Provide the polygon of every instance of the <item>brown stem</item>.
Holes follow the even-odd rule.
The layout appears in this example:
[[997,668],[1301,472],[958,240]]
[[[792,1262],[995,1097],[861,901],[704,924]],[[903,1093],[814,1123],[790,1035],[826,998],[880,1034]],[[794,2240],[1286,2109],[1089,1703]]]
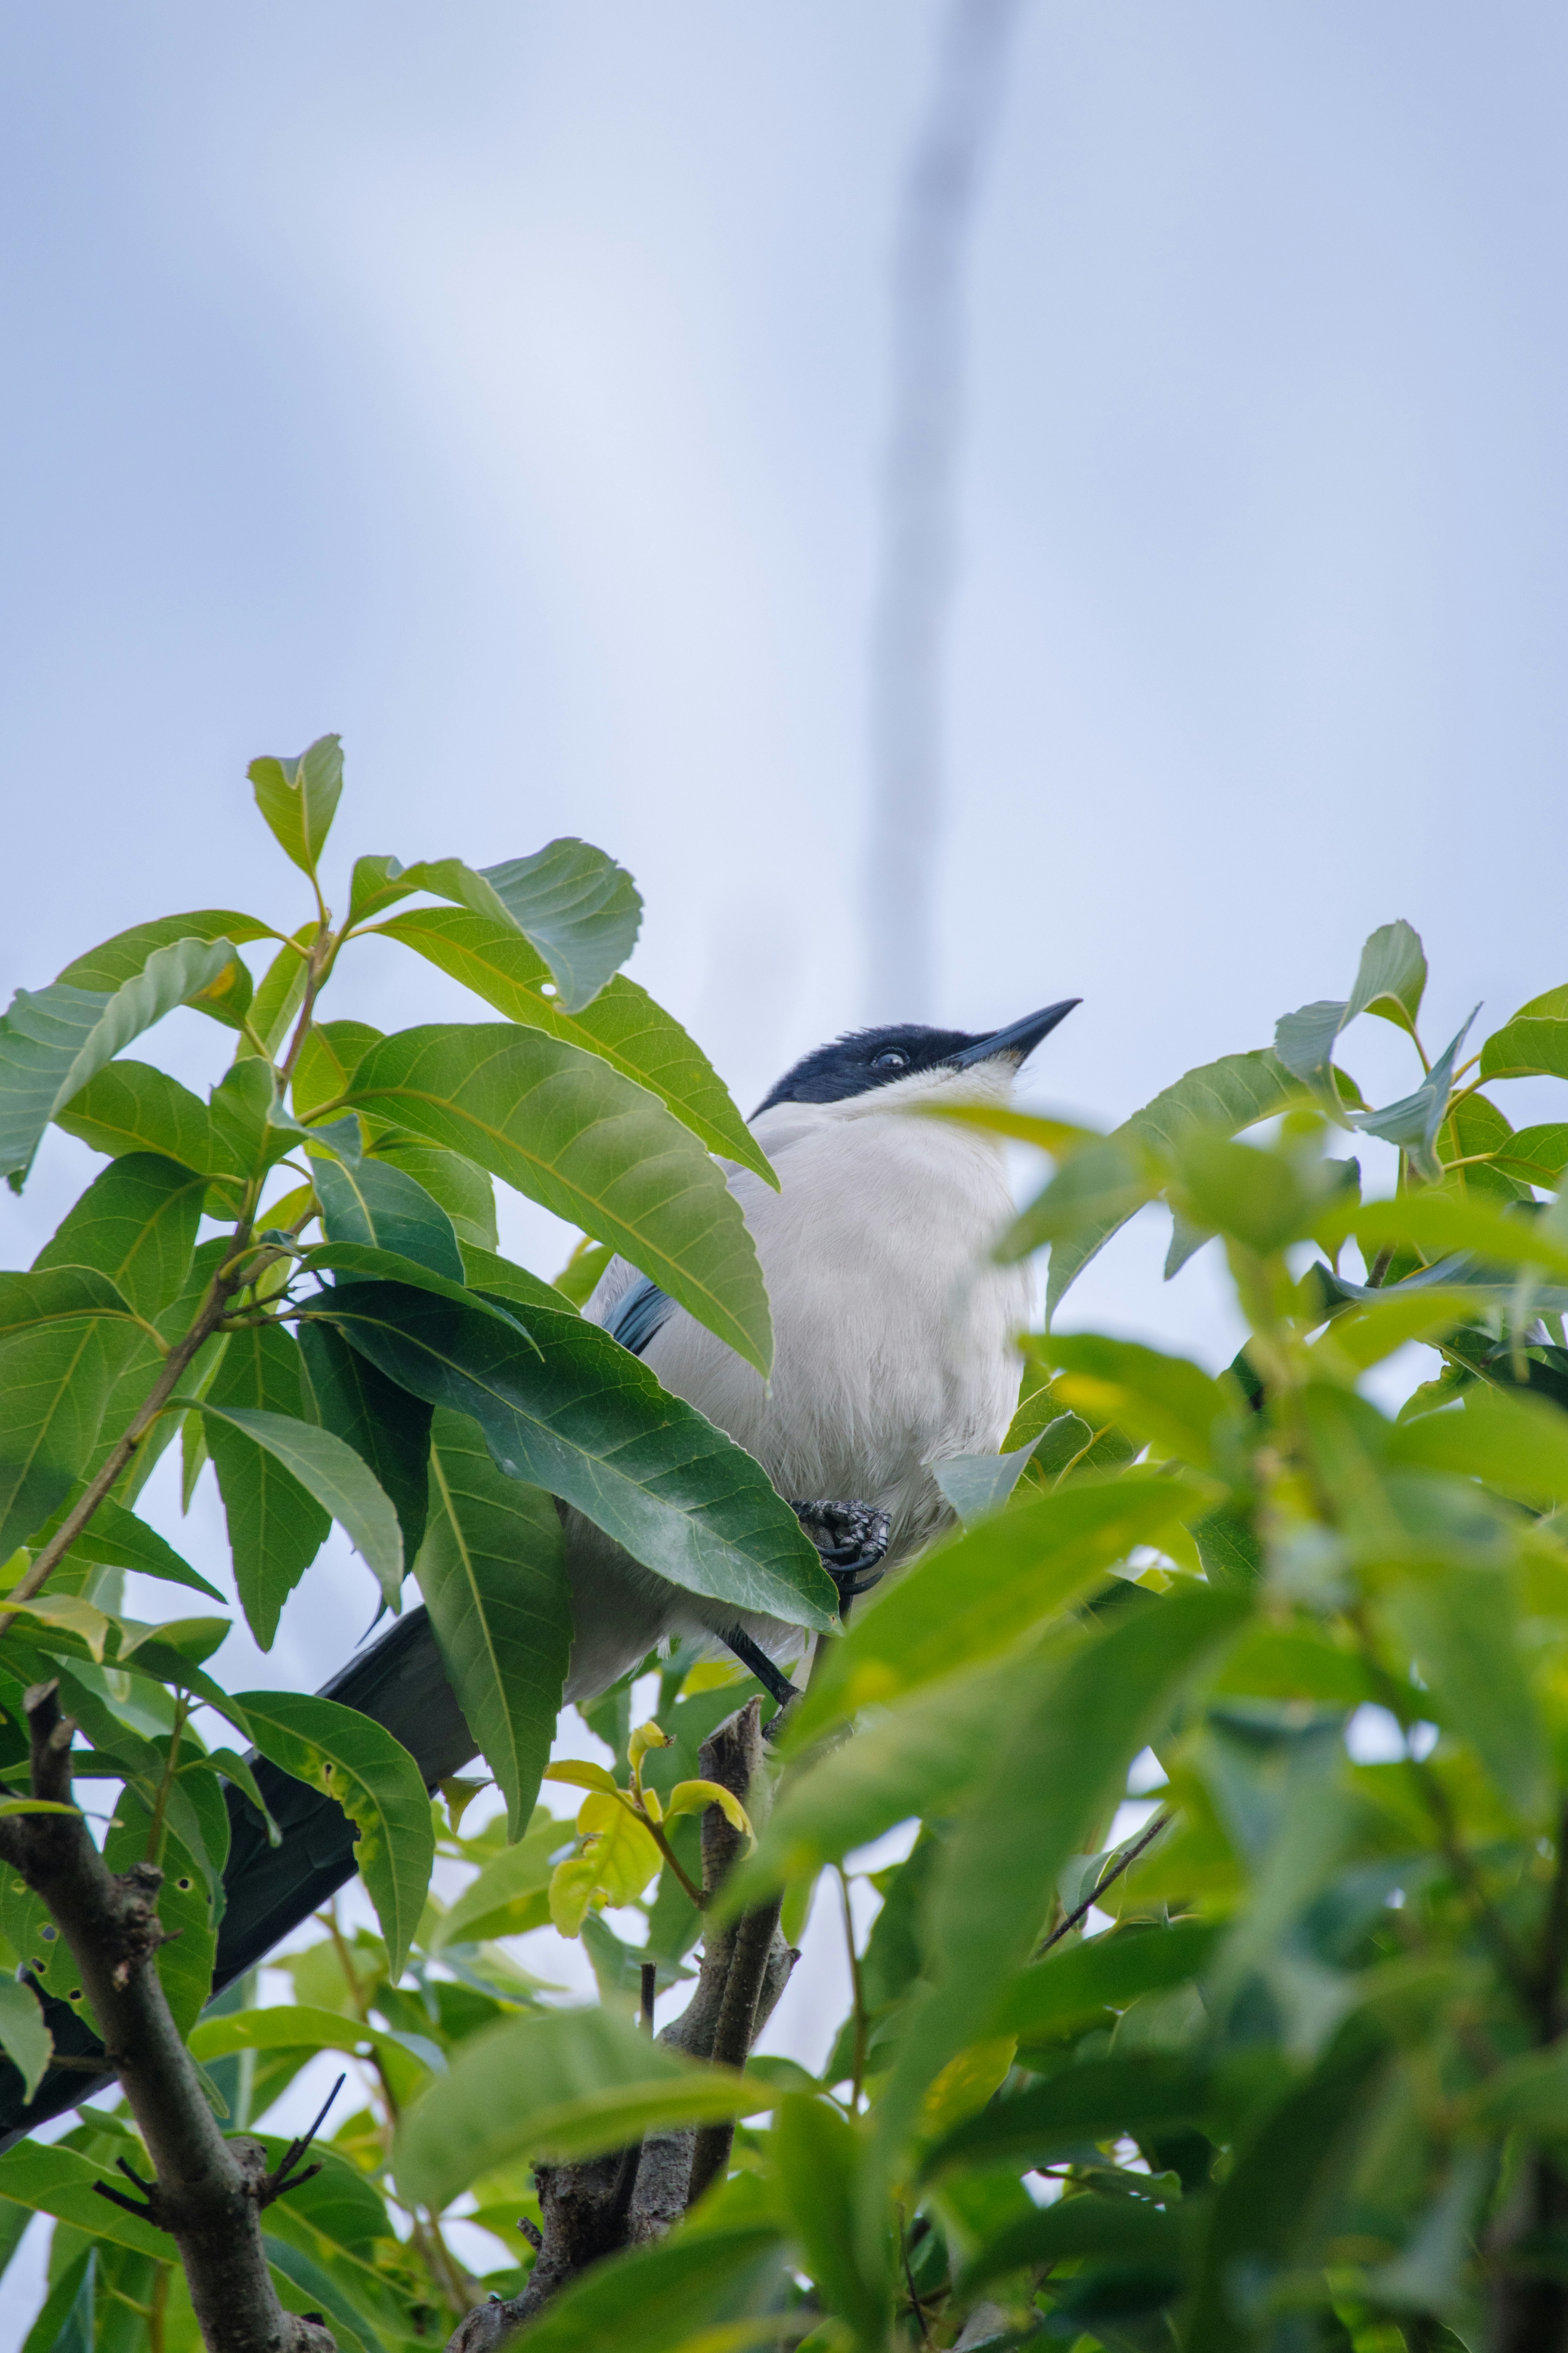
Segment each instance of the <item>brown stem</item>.
[[[0,1856],[46,1905],[72,1954],[89,2002],[155,2169],[142,2203],[148,2219],[172,2235],[183,2263],[207,2353],[327,2353],[333,2342],[324,2327],[285,2313],[273,2286],[260,2235],[259,2212],[278,2188],[257,2141],[225,2140],[168,2007],[154,1959],[163,1937],[155,1907],[163,1873],[144,1861],[121,1875],[110,1873],[80,1816],[72,1813],[0,1819]],[[59,1803],[70,1802],[72,1721],[60,1716],[56,1683],[29,1689],[25,1704],[31,1741],[33,1795]]]

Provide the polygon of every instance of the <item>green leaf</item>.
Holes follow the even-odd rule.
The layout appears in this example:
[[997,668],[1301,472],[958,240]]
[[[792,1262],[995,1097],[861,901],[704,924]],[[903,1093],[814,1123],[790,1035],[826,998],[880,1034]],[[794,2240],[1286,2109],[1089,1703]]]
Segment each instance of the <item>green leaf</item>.
[[302,1322],[298,1336],[316,1417],[322,1428],[351,1447],[366,1465],[396,1511],[405,1563],[414,1561],[426,1530],[431,1408],[384,1376],[329,1324]]
[[872,2244],[873,2262],[867,2263],[855,2230],[855,2190],[863,2130],[825,2099],[796,2094],[781,2099],[770,2147],[804,2261],[828,2308],[849,2324],[858,2345],[878,2353],[889,2343],[891,2315],[893,2233],[886,2228]]
[[452,1147],[622,1252],[689,1312],[765,1375],[772,1357],[772,1328],[765,1287],[738,1201],[697,1139],[640,1088],[631,1085],[598,1059],[531,1030],[488,1024],[410,1029],[374,1047],[355,1072],[349,1100],[354,1106]]
[[233,2053],[249,2051],[336,2051],[346,2055],[379,2054],[400,2075],[413,2066],[418,2081],[433,2072],[394,2036],[355,2016],[307,2005],[280,2004],[237,2010],[205,2018],[192,2030],[188,2042],[192,2053],[204,2066]]
[[1386,2052],[1363,2031],[1351,2030],[1331,2047],[1304,2084],[1288,2093],[1246,2138],[1219,2189],[1205,2241],[1195,2302],[1188,2318],[1188,2342],[1211,2353],[1253,2353],[1258,2336],[1237,2306],[1233,2287],[1237,2277],[1275,2277],[1310,2263],[1338,2202],[1335,2194],[1352,2177],[1360,2143],[1387,2084]]
[[532,855],[480,870],[508,915],[550,965],[567,1011],[577,1011],[588,1004],[631,954],[641,924],[641,901],[630,875],[602,851],[575,838],[560,838]]
[[1483,1080],[1536,1075],[1568,1076],[1568,987],[1555,988],[1524,1005],[1507,1023],[1486,1040],[1481,1051],[1479,1075]]
[[341,738],[331,733],[318,739],[298,758],[262,757],[252,762],[247,771],[258,809],[290,861],[313,879],[343,785]]
[[317,1245],[302,1253],[295,1264],[295,1274],[332,1271],[348,1275],[353,1282],[374,1282],[395,1283],[416,1289],[495,1320],[519,1345],[530,1345],[527,1331],[509,1306],[498,1306],[460,1284],[403,1255],[358,1242],[334,1242]]
[[30,2103],[53,2055],[53,2041],[37,1998],[25,1982],[0,1975],[0,2045],[22,2075],[25,2098]]
[[0,1174],[10,1176],[17,1190],[48,1122],[122,1049],[179,1004],[212,984],[234,960],[230,943],[185,940],[154,951],[142,970],[111,992],[84,990],[58,981],[40,992],[17,991],[0,1028]]
[[1087,2060],[1019,2093],[1000,2099],[943,2136],[927,2154],[922,2170],[928,2179],[966,2166],[1006,2164],[1013,2168],[1037,2168],[1075,2153],[1084,2143],[1165,2132],[1200,2122],[1209,2111],[1213,2095],[1206,2071],[1182,2058],[1141,2052],[1137,2057]]
[[1508,1572],[1447,1564],[1400,1584],[1387,1598],[1385,1610],[1436,1700],[1442,1722],[1471,1743],[1492,1780],[1524,1820],[1541,1820],[1551,1795],[1549,1746],[1528,1676],[1519,1595]]
[[[303,1001],[309,972],[309,951],[313,945],[321,926],[314,919],[304,925],[279,949],[255,994],[249,1009],[248,1025],[268,1053],[275,1056]],[[242,1055],[255,1050],[247,1038],[238,1050]]]
[[493,1857],[439,1921],[429,1943],[433,1957],[450,1946],[515,1935],[549,1923],[548,1889],[555,1857],[574,1842],[571,1822],[548,1816],[531,1824],[525,1836]]
[[322,1105],[336,1100],[344,1091],[356,1065],[384,1033],[366,1023],[350,1018],[312,1024],[304,1041],[293,1074],[290,1090],[295,1112],[304,1119]]
[[1556,1123],[1527,1127],[1510,1134],[1493,1153],[1493,1166],[1505,1174],[1531,1186],[1556,1189],[1568,1165],[1568,1124]]
[[531,2353],[647,2353],[720,2352],[761,2338],[763,2322],[735,2322],[735,2314],[753,2314],[779,2270],[779,2235],[772,2225],[684,2230],[625,2254],[600,2260],[554,2293],[545,2309],[515,2342]]
[[113,1378],[143,1338],[121,1292],[105,1275],[86,1268],[59,1267],[31,1273],[0,1273],[0,1560],[48,1519],[90,1461]]
[[375,1910],[388,1951],[393,1981],[401,1974],[426,1898],[434,1855],[434,1834],[426,1787],[414,1759],[382,1725],[334,1701],[300,1694],[248,1692],[237,1695],[260,1751],[281,1768],[335,1799],[358,1831],[354,1860]]
[[38,2314],[21,2346],[21,2353],[90,2353],[97,2332],[96,2290],[99,2258],[97,2248],[89,2246],[70,2260],[52,2282]]
[[1248,1608],[1243,1596],[1200,1590],[1175,1594],[1120,1620],[1069,1658],[1062,1672],[1000,1728],[991,1773],[973,1791],[962,1825],[945,1847],[933,1879],[928,1918],[934,1985],[912,2016],[879,2109],[880,2139],[890,2158],[915,2119],[925,2087],[943,2064],[984,2030],[1005,1982],[1031,1956],[1055,1894],[1058,1875],[1071,1855],[1083,1852],[1122,1793],[1130,1759],[1158,1735],[1180,1690],[1240,1628]]
[[1207,1922],[1184,1919],[1162,1927],[1139,1924],[1055,1950],[1043,1960],[1022,1970],[1003,1995],[991,2020],[989,2031],[1016,2034],[1021,2042],[1054,2040],[1068,2031],[1099,2023],[1106,2009],[1122,2010],[1145,1994],[1179,1985],[1203,1974],[1219,1941],[1219,1926]]
[[1450,1252],[1469,1252],[1497,1267],[1538,1266],[1568,1279],[1568,1251],[1531,1218],[1502,1212],[1474,1198],[1466,1199],[1427,1189],[1388,1199],[1332,1208],[1318,1220],[1314,1237],[1331,1250],[1353,1235],[1369,1266],[1385,1245],[1411,1245],[1431,1261]]
[[1035,2271],[1087,2257],[1110,2256],[1179,2267],[1189,2240],[1181,2211],[1154,2206],[1143,2200],[1079,2195],[1015,2221],[980,2250],[962,2273],[960,2292],[966,2301],[997,2280],[1021,2269]]
[[[211,1995],[216,1941],[207,1883],[212,1873],[191,1803],[194,1792],[178,1781],[169,1792],[159,1857],[164,1875],[157,1898],[157,1915],[166,1936],[156,1952],[155,1966],[177,2030],[184,2036],[195,2023]],[[121,1873],[146,1858],[154,1841],[153,1813],[143,1792],[128,1785],[121,1788],[115,1804],[115,1822],[105,1836],[103,1856],[110,1870]],[[215,1791],[218,1816],[227,1824],[221,1796]],[[177,1835],[176,1823],[189,1838]]]
[[138,1153],[118,1159],[93,1179],[35,1261],[35,1269],[68,1265],[94,1268],[110,1277],[135,1313],[151,1319],[179,1296],[190,1270],[205,1186],[203,1178],[169,1158]]
[[167,2263],[170,2252],[168,2236],[97,2196],[95,2186],[103,2169],[72,2149],[28,2139],[0,2155],[0,2198],[49,2215],[94,2239],[103,2239]]
[[1089,1334],[1047,1336],[1031,1348],[1057,1371],[1053,1389],[1064,1405],[1078,1409],[1094,1428],[1111,1420],[1139,1440],[1151,1442],[1161,1456],[1176,1456],[1202,1469],[1213,1463],[1216,1430],[1238,1421],[1241,1401],[1235,1388],[1213,1378],[1190,1360],[1132,1343]]
[[1445,1471],[1480,1479],[1500,1492],[1550,1509],[1568,1501],[1568,1417],[1558,1408],[1529,1395],[1480,1386],[1468,1389],[1457,1403],[1400,1421],[1388,1434],[1387,1461],[1401,1466]]
[[555,1730],[573,1641],[571,1602],[560,1516],[552,1495],[497,1471],[475,1423],[466,1416],[443,1410],[432,1432],[428,1529],[415,1568],[454,1693],[508,1805],[509,1837],[520,1839],[531,1813]]
[[626,976],[616,976],[583,1009],[570,1013],[560,999],[542,994],[549,969],[527,941],[508,926],[466,909],[425,908],[398,915],[377,928],[419,953],[510,1018],[598,1055],[626,1077],[658,1097],[711,1151],[752,1168],[772,1184],[776,1182],[765,1155],[701,1050],[677,1022]]
[[554,1286],[494,1252],[463,1242],[462,1252],[466,1282],[471,1290],[505,1300],[528,1313],[535,1309],[560,1314],[566,1304],[563,1293]]
[[159,1534],[112,1498],[105,1498],[72,1546],[68,1557],[130,1570],[196,1591],[223,1605],[227,1597],[196,1572]]
[[489,2029],[458,2046],[447,2076],[439,2078],[404,2117],[396,2136],[394,2165],[401,2196],[437,2211],[479,2176],[523,2157],[572,2162],[625,2146],[649,2130],[672,2130],[772,2107],[774,2094],[734,2070],[700,2066],[654,2042],[612,2011],[550,2010]]
[[211,1398],[199,1407],[205,1416],[241,1433],[288,1471],[321,1508],[339,1523],[378,1581],[389,1608],[399,1609],[405,1568],[402,1534],[394,1504],[359,1452],[330,1430],[288,1414],[215,1402]]
[[1276,1029],[1275,1050],[1283,1064],[1308,1085],[1337,1119],[1341,1103],[1331,1071],[1332,1050],[1340,1031],[1363,1011],[1374,1012],[1413,1035],[1426,977],[1426,963],[1419,937],[1407,923],[1400,920],[1373,933],[1365,943],[1352,996],[1345,1001],[1320,1001],[1281,1018]]
[[288,1123],[274,1116],[283,1110],[277,1090],[277,1080],[272,1066],[257,1056],[248,1056],[232,1064],[209,1098],[209,1117],[220,1148],[233,1166],[247,1176],[257,1176],[295,1149],[300,1139],[297,1123]]
[[[259,919],[233,910],[203,909],[153,920],[121,932],[68,965],[56,978],[79,989],[111,993],[142,971],[153,952],[185,940],[240,943],[281,936]],[[241,1025],[250,1002],[251,987],[249,973],[239,958],[206,989],[189,1000],[195,1008],[233,1029]]]
[[312,1172],[321,1209],[322,1230],[328,1241],[360,1243],[399,1254],[461,1285],[465,1279],[464,1264],[450,1219],[415,1177],[395,1166],[367,1158],[352,1166],[337,1161],[317,1159]]
[[[1182,1138],[1203,1127],[1230,1136],[1308,1098],[1310,1090],[1270,1050],[1228,1056],[1190,1071],[1120,1126],[1108,1141],[1121,1146],[1130,1166],[1147,1150],[1169,1155]],[[1070,1284],[1140,1204],[1133,1200],[1121,1203],[1108,1201],[1103,1213],[1052,1244],[1047,1314],[1052,1317]],[[1026,1239],[1032,1210],[1027,1209],[998,1249],[998,1255],[1023,1256],[1034,1245]]]
[[840,1718],[1007,1650],[1026,1633],[1071,1607],[1127,1552],[1199,1508],[1211,1491],[1178,1478],[1081,1482],[1029,1501],[930,1552],[858,1614],[847,1635],[823,1656],[790,1729],[789,1747],[795,1752]]
[[1447,1115],[1456,1060],[1477,1014],[1479,1006],[1429,1071],[1422,1085],[1407,1097],[1380,1110],[1346,1113],[1349,1125],[1400,1146],[1417,1173],[1429,1184],[1438,1183],[1443,1172],[1436,1149],[1437,1134]]
[[270,1648],[284,1601],[318,1552],[331,1518],[285,1463],[229,1416],[235,1409],[303,1421],[305,1409],[302,1367],[298,1344],[277,1324],[266,1324],[232,1332],[205,1405],[215,1409],[205,1418],[208,1441],[225,1508],[237,1590],[256,1640],[263,1650]]
[[489,1174],[461,1155],[395,1132],[379,1133],[368,1158],[402,1171],[417,1181],[448,1215],[459,1242],[494,1252],[498,1243],[494,1188]]
[[815,1550],[755,1461],[688,1406],[666,1393],[645,1366],[596,1327],[572,1314],[531,1314],[527,1340],[500,1316],[397,1286],[354,1282],[312,1302],[309,1312],[338,1325],[351,1344],[414,1395],[475,1418],[500,1470],[574,1504],[654,1572],[690,1590],[805,1626],[827,1627],[835,1621],[837,1596]]
[[710,1916],[727,1919],[786,1883],[813,1880],[817,1872],[911,1818],[939,1819],[952,1811],[994,1756],[998,1725],[1007,1723],[1018,1705],[1053,1678],[1051,1669],[1032,1657],[963,1672],[880,1711],[848,1741],[835,1746],[784,1783],[754,1851],[727,1879]]
[[148,1152],[163,1155],[210,1178],[237,1177],[238,1164],[215,1131],[205,1105],[180,1083],[154,1067],[132,1060],[112,1062],[90,1080],[57,1117],[57,1124],[100,1152],[117,1155]]

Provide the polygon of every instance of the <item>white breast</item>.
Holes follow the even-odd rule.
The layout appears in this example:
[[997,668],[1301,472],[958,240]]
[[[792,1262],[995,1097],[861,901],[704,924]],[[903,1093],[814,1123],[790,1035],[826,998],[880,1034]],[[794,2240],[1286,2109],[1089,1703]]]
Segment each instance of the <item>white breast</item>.
[[[1010,1342],[1028,1314],[1027,1275],[988,1264],[987,1251],[1013,1209],[1000,1146],[978,1132],[908,1115],[901,1103],[924,1081],[899,1084],[840,1105],[782,1105],[759,1118],[755,1130],[782,1182],[777,1195],[748,1171],[731,1175],[760,1256],[773,1306],[776,1353],[770,1384],[683,1312],[670,1316],[644,1354],[664,1386],[689,1401],[757,1457],[785,1498],[868,1501],[889,1510],[894,1523],[890,1562],[908,1556],[949,1516],[929,1466],[951,1455],[996,1450],[1017,1394],[1018,1362]],[[605,1316],[628,1279],[612,1270],[587,1312]]]

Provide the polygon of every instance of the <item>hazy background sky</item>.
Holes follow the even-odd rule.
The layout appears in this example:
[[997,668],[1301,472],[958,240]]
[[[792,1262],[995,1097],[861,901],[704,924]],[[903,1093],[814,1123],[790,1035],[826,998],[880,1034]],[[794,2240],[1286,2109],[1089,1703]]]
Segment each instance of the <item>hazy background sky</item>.
[[[350,777],[329,868],[337,885],[356,849],[497,860],[572,831],[608,847],[637,873],[648,910],[633,972],[697,1034],[748,1108],[791,1058],[863,1013],[868,671],[893,209],[935,47],[932,0],[277,0],[266,10],[66,0],[0,8],[0,620],[8,865],[0,987],[37,986],[89,944],[155,912],[230,902],[295,924],[309,909],[248,804],[246,760],[341,729]],[[1562,249],[1568,190],[1568,18],[1540,1],[1036,0],[1026,7],[972,257],[970,381],[940,896],[942,1018],[984,1027],[1068,993],[1086,1000],[1041,1056],[1038,1096],[1113,1120],[1193,1062],[1266,1041],[1280,1010],[1347,987],[1366,931],[1405,914],[1433,956],[1431,1040],[1562,981],[1568,490]],[[1154,1229],[1125,1238],[1074,1294],[1082,1314],[1222,1348],[1226,1316],[1205,1260],[1159,1294]],[[345,1557],[289,1615],[266,1673],[310,1683],[358,1637],[369,1581]],[[368,951],[336,996],[386,1028],[475,1008],[424,966]],[[94,1161],[56,1136],[21,1203],[0,1199],[0,1258],[25,1264]],[[1363,1022],[1346,1059],[1381,1100],[1410,1082],[1395,1034]],[[225,1035],[187,1013],[159,1041],[190,1080],[217,1075]],[[552,1271],[552,1221],[515,1212],[510,1245]],[[180,1539],[210,1569],[222,1535],[210,1501]]]

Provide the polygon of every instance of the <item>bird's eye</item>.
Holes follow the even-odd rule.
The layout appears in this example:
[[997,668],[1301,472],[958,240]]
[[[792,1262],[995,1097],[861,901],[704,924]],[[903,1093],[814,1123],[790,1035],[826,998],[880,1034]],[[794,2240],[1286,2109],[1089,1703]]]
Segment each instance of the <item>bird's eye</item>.
[[900,1070],[907,1067],[909,1057],[901,1051],[894,1050],[884,1052],[875,1058],[871,1067],[880,1070]]

